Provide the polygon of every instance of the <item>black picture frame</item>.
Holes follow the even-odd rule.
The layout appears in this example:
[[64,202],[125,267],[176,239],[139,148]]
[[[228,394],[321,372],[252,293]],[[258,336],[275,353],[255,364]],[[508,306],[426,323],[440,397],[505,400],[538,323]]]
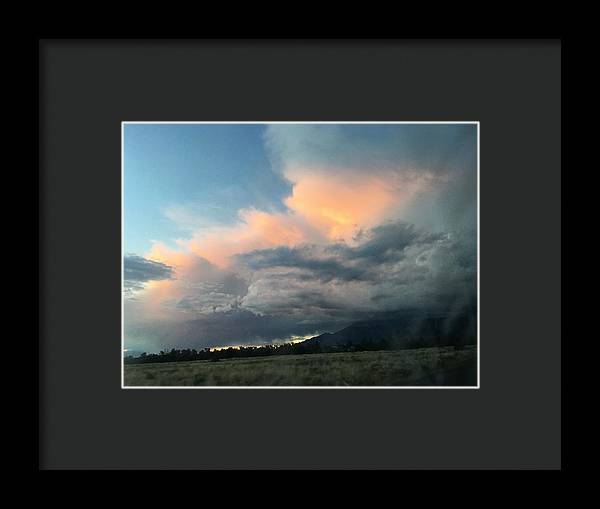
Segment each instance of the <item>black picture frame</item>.
[[[463,40],[332,40],[50,39],[38,40],[40,328],[39,355],[39,469],[561,469],[562,393],[561,288],[562,44],[561,39]],[[121,352],[120,347],[120,125],[125,120],[479,120],[481,124],[481,389],[474,391],[178,391],[124,391],[120,385]]]

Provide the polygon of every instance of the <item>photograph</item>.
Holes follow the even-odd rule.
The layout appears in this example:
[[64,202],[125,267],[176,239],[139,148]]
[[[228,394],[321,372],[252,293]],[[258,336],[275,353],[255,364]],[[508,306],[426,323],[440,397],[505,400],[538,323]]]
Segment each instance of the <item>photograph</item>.
[[480,155],[480,124],[477,120],[432,122],[384,121],[281,122],[137,121],[121,121],[122,274],[121,299],[121,387],[125,389],[174,388],[223,389],[476,389],[480,388],[479,201]]

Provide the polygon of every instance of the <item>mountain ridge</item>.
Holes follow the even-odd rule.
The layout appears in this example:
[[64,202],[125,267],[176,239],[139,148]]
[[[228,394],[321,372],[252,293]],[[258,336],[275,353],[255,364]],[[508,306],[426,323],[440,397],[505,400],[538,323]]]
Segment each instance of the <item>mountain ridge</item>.
[[318,342],[321,347],[336,347],[362,344],[367,343],[384,343],[389,346],[400,348],[409,348],[431,346],[445,346],[469,344],[475,344],[477,335],[477,317],[475,309],[467,309],[457,313],[440,313],[425,315],[414,314],[393,318],[362,320],[334,332],[326,332],[301,342],[307,345],[313,345]]

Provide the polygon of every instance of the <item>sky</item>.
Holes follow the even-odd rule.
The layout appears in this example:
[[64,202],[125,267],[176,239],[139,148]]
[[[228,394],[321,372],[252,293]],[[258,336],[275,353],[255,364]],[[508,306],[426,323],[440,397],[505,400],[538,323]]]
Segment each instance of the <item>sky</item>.
[[128,350],[155,352],[164,349],[255,345],[293,341],[336,330],[360,320],[380,318],[411,310],[427,313],[449,312],[472,304],[476,297],[477,241],[477,124],[124,124],[124,347]]

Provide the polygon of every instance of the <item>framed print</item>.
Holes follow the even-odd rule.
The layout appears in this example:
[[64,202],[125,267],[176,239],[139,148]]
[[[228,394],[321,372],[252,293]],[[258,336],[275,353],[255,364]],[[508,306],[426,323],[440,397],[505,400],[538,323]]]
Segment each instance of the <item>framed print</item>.
[[478,388],[478,177],[478,122],[122,122],[123,191],[123,387],[342,388]]

